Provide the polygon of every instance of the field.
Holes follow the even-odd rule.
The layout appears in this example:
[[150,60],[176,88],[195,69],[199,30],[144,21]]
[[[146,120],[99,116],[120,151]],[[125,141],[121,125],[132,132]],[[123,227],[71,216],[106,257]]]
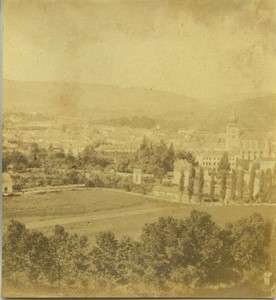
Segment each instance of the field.
[[188,205],[177,203],[172,203],[143,196],[114,190],[98,189],[91,189],[89,190],[67,191],[45,194],[32,194],[14,197],[9,197],[3,198],[3,225],[13,218],[25,224],[27,228],[41,230],[47,235],[51,233],[53,228],[56,224],[62,225],[71,233],[86,234],[93,241],[97,232],[109,230],[113,231],[118,239],[125,235],[138,238],[145,223],[154,222],[161,216],[172,216],[178,218],[185,218],[194,209],[198,209],[206,211],[212,214],[214,221],[223,226],[225,223],[234,221],[245,215],[249,215],[255,212],[261,213],[265,218],[272,219],[275,211],[274,206],[257,205],[251,206],[247,205],[225,206],[210,206]]

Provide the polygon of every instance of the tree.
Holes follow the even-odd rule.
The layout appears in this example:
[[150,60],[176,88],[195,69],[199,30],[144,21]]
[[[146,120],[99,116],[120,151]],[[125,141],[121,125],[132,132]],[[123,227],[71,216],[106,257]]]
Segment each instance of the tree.
[[201,205],[201,203],[203,195],[204,179],[204,173],[203,168],[200,168],[199,172],[198,181],[198,199]]
[[266,197],[269,201],[270,203],[271,198],[272,184],[273,178],[272,174],[271,169],[267,169],[266,171],[265,178],[265,193]]
[[26,253],[25,255],[26,259],[26,263],[25,268],[27,270],[27,274],[29,278],[30,282],[37,282],[38,278],[43,275],[48,275],[50,271],[54,261],[54,257],[50,247],[49,241],[47,237],[41,232],[33,231],[28,233],[25,240]]
[[26,250],[25,240],[28,233],[26,227],[22,224],[15,220],[11,220],[7,226],[7,227],[3,234],[3,248],[2,246],[3,252],[3,277],[7,278],[12,275],[16,283],[18,278],[17,276],[19,272],[24,272],[26,265],[26,257],[25,257],[27,249]]
[[65,160],[66,164],[67,164],[71,167],[73,167],[76,163],[76,159],[74,155],[73,154],[72,150],[69,150]]
[[165,167],[167,171],[172,171],[173,169],[173,167],[175,156],[174,148],[172,143],[171,142],[169,149],[168,147],[165,163]]
[[183,151],[185,150],[181,151],[180,151],[176,153],[176,159],[185,160],[189,163],[191,163],[193,166],[195,163],[195,159],[192,153],[187,151]]
[[195,169],[192,167],[191,167],[189,172],[188,185],[188,196],[190,203],[192,198],[194,191],[194,183],[195,173]]
[[264,202],[265,196],[265,175],[264,170],[262,170],[259,176],[259,186],[258,197],[259,195],[260,202]]
[[61,281],[65,279],[69,272],[68,271],[70,264],[70,253],[68,253],[68,249],[67,244],[68,246],[69,235],[65,230],[63,226],[57,225],[56,225],[53,232],[54,233],[50,238],[50,244],[51,250],[54,255],[55,259],[55,261],[49,273],[49,277],[51,282],[53,282],[57,281],[60,286],[61,282]]
[[214,177],[215,173],[214,175],[214,169],[211,174],[210,190],[210,196],[212,203],[214,203],[215,185],[215,181]]
[[237,195],[240,202],[242,202],[243,198],[244,188],[244,170],[242,169],[240,169],[238,173],[237,180]]
[[244,217],[234,223],[226,225],[230,235],[229,237],[231,242],[230,245],[230,250],[234,259],[233,266],[238,272],[242,274],[245,270],[249,270],[255,268],[259,268],[258,274],[266,269],[268,265],[269,261],[269,254],[268,249],[270,241],[270,237],[271,227],[264,219],[260,214],[255,213],[251,216]]
[[237,174],[235,169],[232,169],[231,182],[231,188],[230,197],[232,201],[234,201],[236,197],[236,188]]
[[221,184],[220,197],[223,204],[224,204],[226,193],[226,189],[227,175],[226,170],[222,170],[221,175]]
[[118,243],[115,260],[116,268],[117,272],[120,277],[119,282],[122,284],[137,284],[137,280],[141,279],[142,275],[144,272],[144,267],[142,263],[143,259],[142,248],[140,242],[135,241],[128,237],[124,237]]
[[26,156],[20,152],[19,151],[15,151],[13,152],[3,153],[2,164],[3,171],[6,171],[8,166],[11,165],[13,166],[13,170],[19,172],[21,172],[25,170],[28,166],[28,160]]
[[184,171],[181,171],[181,174],[179,182],[179,189],[181,201],[182,201],[182,197],[184,190],[184,186],[185,176]]
[[178,225],[180,225],[177,220],[171,217],[160,217],[157,222],[149,224],[145,224],[142,232],[141,239],[144,260],[143,264],[146,271],[149,267],[153,272],[152,276],[159,276],[159,284],[162,284],[163,279],[168,277],[170,273],[171,268],[170,261],[176,259],[176,255],[172,252],[174,247],[177,242],[177,238],[186,230]]
[[179,242],[182,247],[181,252],[186,254],[184,259],[185,263],[184,267],[193,266],[199,271],[194,274],[194,278],[192,280],[195,285],[202,286],[213,281],[219,280],[220,273],[218,272],[224,263],[222,259],[223,255],[223,242],[220,238],[220,228],[214,223],[210,214],[197,210],[193,210],[188,218],[184,220],[183,228],[187,230]]
[[230,170],[230,166],[228,157],[228,153],[226,152],[224,152],[219,165],[218,169],[219,173],[220,171],[224,171],[229,172]]
[[121,276],[119,271],[117,265],[116,259],[118,250],[118,241],[112,232],[108,231],[109,232],[101,232],[97,234],[96,239],[96,246],[93,246],[92,250],[90,254],[92,264],[91,265],[90,271],[94,277],[100,282],[102,286],[106,288],[115,285]]
[[256,173],[255,168],[253,165],[250,172],[249,188],[249,199],[251,204],[252,204],[254,197],[254,188]]
[[168,149],[166,145],[162,140],[157,150],[157,154],[160,153],[159,159],[160,159],[159,163],[159,167],[162,169],[164,174],[168,172],[173,170],[174,156],[174,151],[173,144],[171,143],[169,148]]

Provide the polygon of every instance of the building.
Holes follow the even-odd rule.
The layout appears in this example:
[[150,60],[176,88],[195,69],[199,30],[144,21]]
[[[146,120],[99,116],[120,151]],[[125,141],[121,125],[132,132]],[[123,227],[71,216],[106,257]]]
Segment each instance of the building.
[[[197,159],[199,166],[204,168],[205,169],[213,170],[217,171],[222,157],[225,151],[220,150],[214,151],[210,150],[198,155]],[[236,169],[237,165],[237,161],[240,156],[239,156],[238,152],[237,152],[231,151],[233,152],[228,153],[228,158],[231,170],[232,169]]]
[[2,174],[2,195],[4,195],[11,194],[13,192],[13,188],[11,176],[6,172]]
[[235,114],[235,110],[233,110],[233,112],[231,116],[229,121],[231,121],[227,124],[226,131],[226,149],[227,151],[235,149],[238,149],[240,146],[240,133],[239,128],[237,124],[238,119],[237,118]]
[[226,137],[225,150],[228,152],[235,152],[239,151],[241,159],[250,161],[258,158],[267,157],[272,157],[272,147],[271,138],[267,132],[258,131],[246,132],[240,132],[237,122],[238,120],[235,114],[234,109],[231,118],[230,116],[230,121],[227,125],[226,130]]
[[271,157],[271,145],[269,137],[268,137],[266,132],[248,132],[241,135],[240,140],[241,155],[242,159],[253,160],[264,157]]

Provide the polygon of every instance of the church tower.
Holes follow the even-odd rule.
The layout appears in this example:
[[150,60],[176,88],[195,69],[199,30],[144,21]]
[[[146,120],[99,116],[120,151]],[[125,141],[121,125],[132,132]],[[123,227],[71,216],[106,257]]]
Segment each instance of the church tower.
[[226,128],[226,149],[229,150],[240,147],[240,135],[239,128],[237,124],[238,120],[236,116],[235,110],[233,108],[233,110]]

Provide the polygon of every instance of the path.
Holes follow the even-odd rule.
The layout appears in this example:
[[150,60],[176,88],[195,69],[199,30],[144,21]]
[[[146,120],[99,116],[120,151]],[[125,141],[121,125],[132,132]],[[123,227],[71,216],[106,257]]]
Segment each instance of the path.
[[120,217],[127,216],[132,216],[142,214],[152,213],[154,212],[163,211],[167,209],[167,207],[160,207],[162,208],[142,209],[131,210],[125,211],[112,213],[100,214],[94,214],[82,216],[77,216],[73,217],[63,218],[49,220],[32,222],[25,222],[26,227],[30,229],[34,229],[54,226],[58,224],[60,225],[90,221],[102,220],[107,219]]

